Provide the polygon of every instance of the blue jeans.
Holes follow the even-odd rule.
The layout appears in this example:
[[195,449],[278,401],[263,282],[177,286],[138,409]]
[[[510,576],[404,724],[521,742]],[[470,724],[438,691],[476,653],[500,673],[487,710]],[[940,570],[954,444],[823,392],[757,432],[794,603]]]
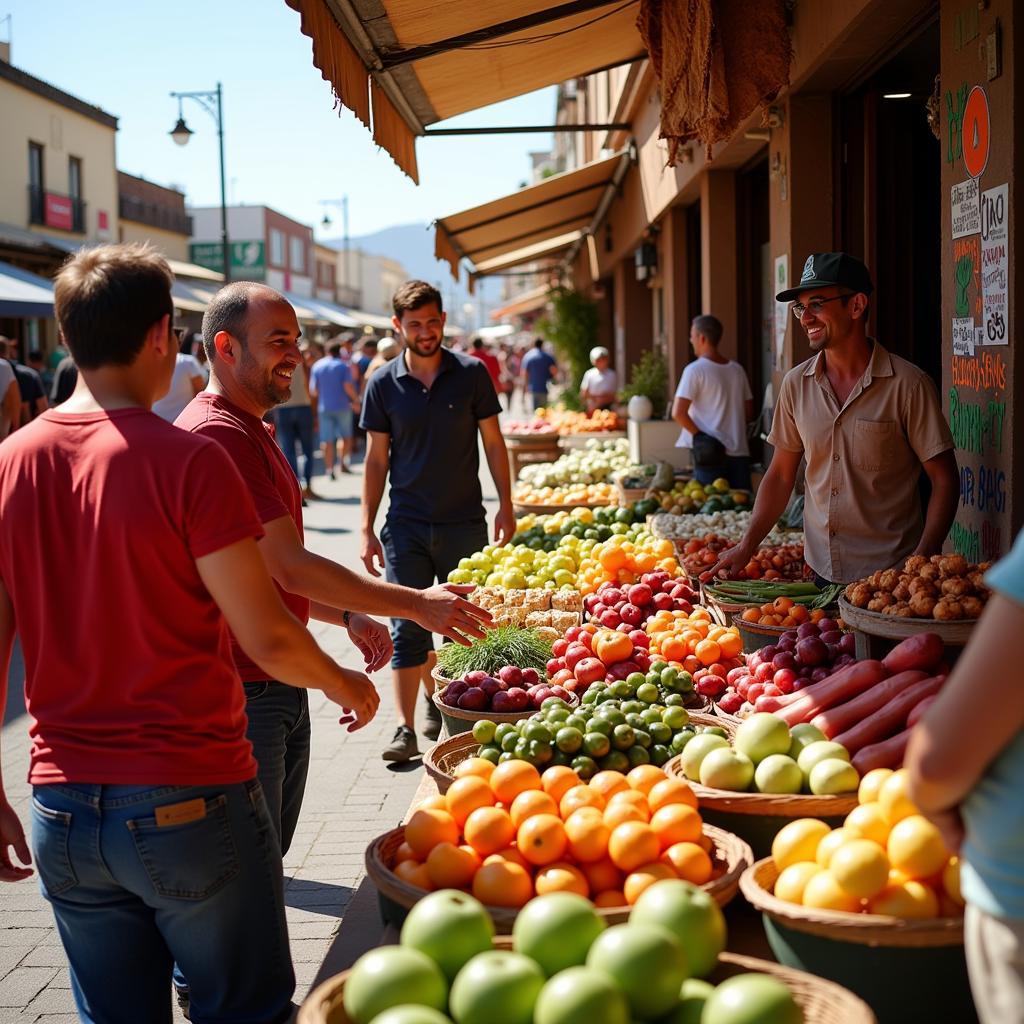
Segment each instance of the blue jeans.
[[[428,589],[438,581],[446,581],[448,574],[457,567],[459,561],[488,544],[487,525],[485,520],[455,524],[438,524],[389,517],[380,533],[385,555],[387,581],[420,590]],[[424,664],[433,646],[432,634],[412,620],[392,618],[393,668],[413,668]]]
[[171,1024],[171,964],[177,959],[191,981],[191,1020],[197,1024],[277,1024],[288,1019],[294,987],[285,916],[280,851],[258,780],[217,786],[51,784],[33,787],[32,842],[43,895],[50,901],[70,967],[73,993],[81,1020],[87,1024]]
[[313,413],[311,406],[281,406],[275,411],[276,431],[276,438],[297,478],[299,478],[296,444],[300,444],[304,460],[303,475],[307,489],[311,487],[314,465]]
[[319,432],[321,444],[327,445],[351,438],[353,433],[354,418],[352,408],[339,411],[326,411],[322,409],[319,412],[320,428]]
[[721,477],[727,479],[731,488],[750,490],[752,485],[749,456],[725,456],[725,462],[716,467],[694,468],[693,473],[694,478],[701,484],[708,484]]

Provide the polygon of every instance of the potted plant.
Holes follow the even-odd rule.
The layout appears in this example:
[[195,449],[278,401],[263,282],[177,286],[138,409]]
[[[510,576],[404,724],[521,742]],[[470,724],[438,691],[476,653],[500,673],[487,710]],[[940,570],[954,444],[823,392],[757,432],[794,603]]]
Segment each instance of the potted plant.
[[659,351],[649,350],[643,354],[639,363],[632,367],[629,384],[622,391],[623,399],[628,403],[630,420],[664,420],[667,407],[667,387],[668,379],[667,364]]

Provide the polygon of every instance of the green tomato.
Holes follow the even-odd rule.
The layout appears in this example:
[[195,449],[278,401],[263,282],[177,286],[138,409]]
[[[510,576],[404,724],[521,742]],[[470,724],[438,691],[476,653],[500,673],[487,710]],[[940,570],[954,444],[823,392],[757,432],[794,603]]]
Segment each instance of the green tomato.
[[685,708],[681,706],[671,706],[666,708],[662,715],[662,720],[669,728],[675,732],[681,729],[687,725],[689,721],[689,715]]
[[660,691],[657,685],[644,681],[636,688],[636,695],[637,699],[645,704],[649,705],[657,703],[660,698]]
[[611,749],[611,742],[608,736],[600,732],[595,731],[591,731],[584,734],[582,748],[585,754],[589,757],[597,759],[603,757],[608,754]]
[[484,745],[492,743],[495,739],[497,727],[495,723],[485,719],[481,719],[474,723],[472,730],[473,737],[479,744]]
[[586,781],[591,778],[598,772],[598,766],[594,759],[587,755],[581,755],[572,759],[571,766],[582,781]]
[[570,727],[563,727],[556,732],[555,741],[558,749],[568,754],[575,754],[583,747],[584,735],[580,730]]
[[648,752],[652,764],[658,767],[662,767],[672,756],[672,752],[668,746],[661,744],[654,744]]
[[491,745],[480,748],[477,756],[489,761],[495,765],[499,763],[502,753],[500,747]]

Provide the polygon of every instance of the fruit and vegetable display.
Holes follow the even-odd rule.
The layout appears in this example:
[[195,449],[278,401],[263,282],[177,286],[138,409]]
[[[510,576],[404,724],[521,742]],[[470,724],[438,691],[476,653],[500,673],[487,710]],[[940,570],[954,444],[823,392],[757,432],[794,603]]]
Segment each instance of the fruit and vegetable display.
[[729,673],[744,667],[745,661],[742,651],[742,640],[736,628],[714,624],[707,609],[698,605],[691,612],[679,611],[659,611],[646,622],[644,629],[650,639],[649,649],[652,655],[657,656],[691,674],[697,690],[705,697],[719,698],[727,689]]
[[857,791],[861,778],[850,762],[850,754],[841,744],[827,740],[826,736],[812,724],[797,724],[792,729],[781,719],[771,713],[754,713],[738,726],[731,742],[715,734],[692,737],[681,750],[679,765],[687,778],[704,786],[729,791],[790,795],[808,793],[819,796],[847,794]]
[[622,439],[598,440],[592,439],[587,441],[584,448],[570,450],[551,463],[535,463],[524,466],[519,475],[519,485],[528,486],[535,490],[596,484],[609,481],[614,472],[626,469],[630,465],[628,440]]
[[497,764],[515,759],[527,761],[544,772],[551,766],[569,766],[583,782],[603,771],[624,773],[641,764],[663,765],[696,735],[706,732],[725,738],[725,729],[719,726],[699,726],[692,723],[683,702],[692,685],[682,673],[658,664],[649,672],[608,683],[601,680],[587,687],[579,707],[568,707],[564,700],[550,699],[542,702],[542,710],[524,721],[497,724],[484,718],[474,724],[473,737],[481,745],[476,755]]
[[842,586],[834,584],[821,589],[812,583],[772,583],[760,581],[724,581],[714,584],[705,584],[705,590],[710,598],[729,604],[750,603],[751,607],[745,608],[741,614],[742,621],[754,624],[789,627],[797,627],[806,622],[818,622],[827,617],[826,609],[834,608]]
[[564,634],[566,629],[579,624],[583,608],[583,599],[577,591],[540,588],[519,590],[483,586],[472,591],[472,602],[491,612],[495,626],[516,626],[537,629],[551,629],[555,631],[552,640]]
[[659,611],[676,611],[691,612],[698,601],[698,596],[686,579],[671,576],[662,569],[641,575],[639,583],[622,587],[612,583],[604,583],[593,593],[583,597],[583,606],[589,618],[608,628],[619,629],[625,624],[640,629]]
[[596,541],[606,541],[616,534],[625,534],[632,525],[645,523],[652,504],[645,499],[620,506],[580,507],[572,510],[540,515],[530,514],[519,518],[512,544],[521,545],[540,550],[553,551],[558,547],[562,539],[569,536]]
[[513,490],[513,501],[519,504],[530,506],[589,506],[593,507],[611,505],[617,501],[618,493],[614,485],[607,482],[598,483],[545,486],[541,487],[520,481]]
[[557,431],[548,421],[537,418],[529,420],[507,420],[502,427],[503,436],[515,438],[555,435]]
[[713,513],[717,511],[736,509],[749,509],[752,503],[752,497],[749,491],[731,488],[728,481],[720,478],[705,486],[694,479],[672,483],[670,488],[661,488],[656,485],[649,496],[657,501],[660,509],[675,516],[682,516],[693,513]]
[[926,556],[917,555],[907,558],[902,569],[895,568],[877,572],[866,578],[847,585],[844,598],[855,607],[894,616],[949,621],[978,619],[983,610],[990,592],[982,580],[991,563],[971,564],[960,554]]
[[[820,681],[780,696],[762,694],[753,700],[755,710],[772,712],[792,727],[800,723],[811,723],[828,739],[842,745],[850,753],[854,767],[862,774],[879,767],[895,768],[902,764],[911,729],[945,681],[943,641],[935,634],[923,633],[904,640],[880,661],[871,659],[848,663]],[[758,684],[748,686],[748,700]],[[762,664],[775,668],[773,660]]]
[[[726,537],[735,542],[741,539],[749,523],[750,511],[721,511],[705,514],[673,515],[663,512],[653,514],[650,521],[650,529],[654,535],[677,541],[686,541],[712,533]],[[770,545],[802,541],[802,532],[784,531],[773,528],[765,539],[765,544]]]
[[538,894],[569,891],[588,898],[601,908],[633,905],[644,890],[659,879],[679,878],[701,886],[725,869],[712,858],[713,845],[703,832],[703,824],[692,789],[684,780],[668,777],[661,768],[645,763],[627,772],[601,771],[585,782],[570,766],[550,766],[542,773],[525,759],[512,758],[496,765],[481,756],[462,760],[446,793],[420,804],[407,820],[392,870],[407,883],[423,889],[454,888],[469,891],[486,905],[518,909]]
[[481,670],[474,670],[451,682],[436,696],[440,704],[466,711],[502,714],[514,714],[540,709],[548,699],[552,697],[571,704],[575,699],[568,690],[559,685],[548,685],[536,669],[505,665],[493,676]]
[[680,880],[658,880],[636,901],[626,923],[609,926],[587,901],[573,892],[551,892],[529,900],[515,921],[510,948],[494,947],[494,922],[481,902],[459,890],[445,889],[427,895],[414,906],[403,925],[398,945],[379,947],[361,956],[347,977],[343,994],[344,1012],[356,1024],[564,1024],[628,1024],[635,1020],[657,1020],[672,1024],[801,1024],[805,1016],[791,989],[780,980],[763,973],[738,973],[715,985],[703,979],[712,974],[727,943],[727,926],[718,906],[701,890]]
[[[652,463],[648,464],[631,464],[615,472],[612,478],[621,488],[633,490],[650,488],[659,469],[657,464]],[[671,467],[668,467],[669,473],[671,473]]]
[[579,434],[597,434],[622,431],[625,427],[624,421],[613,410],[593,410],[591,414],[552,407],[544,407],[536,411],[535,418],[564,435]]
[[590,684],[599,680],[627,678],[631,674],[647,671],[651,662],[648,649],[649,639],[643,629],[632,629],[628,632],[607,628],[592,621],[580,626],[571,627],[564,636],[552,644],[551,657],[546,666],[549,678],[575,692],[583,693]]
[[811,908],[913,919],[960,916],[963,912],[958,858],[950,853],[937,827],[921,814],[909,798],[905,770],[874,769],[863,776],[858,793],[858,804],[839,828],[831,829],[819,819],[805,818],[790,822],[775,836],[771,855],[779,874],[773,890],[777,898]]
[[467,673],[479,671],[489,675],[496,675],[503,667],[514,666],[521,670],[535,670],[541,679],[551,656],[551,644],[535,630],[506,626],[486,630],[483,637],[472,640],[468,646],[452,643],[444,644],[437,652],[436,668],[439,675],[450,680],[463,679]]
[[[745,566],[734,574],[734,579],[744,581],[789,581],[808,580],[813,577],[813,572],[804,560],[803,542],[763,546],[753,555]],[[701,537],[693,537],[682,546],[683,562],[688,571],[695,574],[705,571],[717,561],[723,550],[735,543],[729,538],[711,533]],[[793,587],[793,593],[806,595],[813,592]],[[747,592],[756,593],[758,588],[752,587]]]

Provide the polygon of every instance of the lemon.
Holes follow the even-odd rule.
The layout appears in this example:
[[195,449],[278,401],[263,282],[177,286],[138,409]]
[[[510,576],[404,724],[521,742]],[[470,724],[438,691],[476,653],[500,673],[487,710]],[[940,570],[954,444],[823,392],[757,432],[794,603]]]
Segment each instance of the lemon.
[[888,886],[889,862],[885,852],[879,845],[869,839],[855,838],[845,843],[836,850],[830,861],[828,869],[845,892],[859,899],[871,899]]
[[887,851],[892,866],[912,879],[928,878],[941,872],[950,856],[939,830],[929,821],[918,813],[904,818],[891,829],[887,844]]
[[890,831],[890,827],[877,803],[871,802],[862,804],[852,810],[844,822],[844,828],[862,837],[873,841],[884,848]]
[[867,773],[862,779],[858,791],[858,800],[860,804],[864,805],[878,800],[880,789],[884,782],[894,774],[893,769],[883,768],[877,768]]
[[773,894],[781,900],[798,904],[803,903],[803,893],[808,882],[822,870],[817,864],[803,861],[791,865],[781,872],[776,881]]
[[819,843],[831,830],[822,820],[811,818],[795,819],[782,828],[772,842],[772,856],[777,868],[780,872],[792,864],[803,861],[814,862]]
[[821,840],[817,848],[815,861],[822,868],[828,868],[833,855],[841,846],[858,836],[855,832],[844,827],[833,830]]
[[954,856],[949,859],[942,873],[942,881],[945,894],[953,903],[960,907],[964,907],[964,901],[961,892],[960,869],[960,862],[958,857]]
[[843,889],[833,875],[827,870],[821,870],[808,881],[803,892],[803,906],[815,908],[855,913],[860,910],[860,900]]
[[921,919],[937,917],[939,909],[939,901],[934,891],[928,886],[918,881],[911,880],[898,885],[888,887],[868,902],[868,912],[907,919]]
[[879,790],[878,801],[882,814],[891,827],[908,816],[919,814],[918,810],[908,796],[909,776],[905,769],[899,769],[883,782]]

